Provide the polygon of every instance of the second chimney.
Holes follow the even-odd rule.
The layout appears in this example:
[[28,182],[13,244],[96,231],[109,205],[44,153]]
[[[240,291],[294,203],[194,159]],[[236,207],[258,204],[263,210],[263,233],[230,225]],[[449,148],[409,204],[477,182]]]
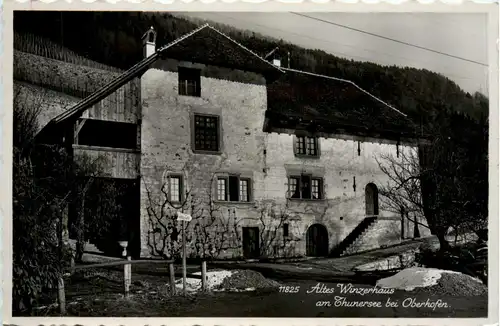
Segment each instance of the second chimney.
[[150,56],[156,52],[156,33],[152,26],[142,37],[143,45],[143,54],[144,58],[146,58]]

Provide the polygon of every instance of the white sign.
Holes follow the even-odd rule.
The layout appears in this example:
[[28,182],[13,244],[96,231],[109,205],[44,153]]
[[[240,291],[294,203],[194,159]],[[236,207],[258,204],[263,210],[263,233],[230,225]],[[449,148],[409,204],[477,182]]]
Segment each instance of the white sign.
[[192,216],[183,213],[177,212],[177,220],[182,221],[186,221],[188,222],[192,220]]

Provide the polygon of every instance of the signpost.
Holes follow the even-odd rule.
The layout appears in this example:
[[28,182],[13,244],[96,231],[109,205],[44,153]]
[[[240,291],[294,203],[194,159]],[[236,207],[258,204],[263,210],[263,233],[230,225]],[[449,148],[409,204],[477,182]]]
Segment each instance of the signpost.
[[182,213],[178,212],[177,215],[177,219],[178,221],[182,221],[182,249],[183,253],[182,257],[183,277],[183,294],[186,295],[186,278],[187,274],[186,265],[186,235],[185,237],[186,230],[185,223],[190,221],[192,220],[192,216]]

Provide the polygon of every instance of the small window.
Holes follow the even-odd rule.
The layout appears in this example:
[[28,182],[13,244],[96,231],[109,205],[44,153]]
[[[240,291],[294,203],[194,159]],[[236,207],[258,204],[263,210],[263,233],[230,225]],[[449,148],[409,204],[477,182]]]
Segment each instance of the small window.
[[179,95],[201,97],[201,88],[200,81],[201,83],[200,74],[200,70],[196,69],[191,69],[187,68],[179,67],[178,71],[179,85]]
[[239,185],[240,187],[240,196],[239,194],[240,201],[248,202],[249,200],[249,180],[245,179],[240,179]]
[[312,156],[314,157],[319,156],[318,139],[317,137],[296,136],[295,153],[297,155]]
[[283,235],[284,237],[288,237],[289,235],[289,225],[288,223],[284,223],[283,228]]
[[288,188],[289,198],[300,199],[323,199],[323,182],[322,178],[318,178],[307,175],[303,175],[301,176],[293,176],[289,177]]
[[195,115],[194,120],[194,134],[195,150],[204,151],[219,152],[219,117],[215,116]]
[[182,176],[178,175],[170,175],[168,179],[169,183],[168,187],[169,191],[168,190],[169,197],[169,201],[174,203],[178,203],[182,201],[183,197],[183,187]]
[[227,179],[223,178],[219,178],[217,181],[217,200],[222,201],[226,201],[227,199],[227,187],[226,182],[227,184]]
[[230,176],[226,177],[219,177],[217,180],[217,201],[249,202],[251,197],[250,194],[250,179],[246,178],[241,178],[238,176]]

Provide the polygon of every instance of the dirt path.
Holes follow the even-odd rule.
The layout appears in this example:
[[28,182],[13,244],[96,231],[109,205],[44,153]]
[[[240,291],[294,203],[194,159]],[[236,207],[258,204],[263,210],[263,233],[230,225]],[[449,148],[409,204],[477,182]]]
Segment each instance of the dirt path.
[[369,263],[402,253],[417,248],[421,245],[421,241],[411,241],[411,242],[393,247],[375,250],[359,254],[337,258],[328,258],[312,259],[299,262],[277,263],[269,263],[253,262],[234,264],[230,264],[222,262],[210,264],[209,268],[240,269],[249,269],[260,272],[266,277],[278,280],[312,280],[324,282],[333,282],[350,283],[374,285],[378,279],[392,275],[394,272],[380,272],[375,273],[367,272],[363,273],[354,271],[354,267]]
[[[316,293],[312,291],[319,282],[301,281],[285,283],[289,287],[300,288],[298,293],[287,293],[276,291],[269,291],[238,293],[220,293],[200,294],[188,297],[180,296],[143,301],[139,295],[126,299],[117,297],[107,301],[100,300],[88,305],[74,305],[70,307],[70,313],[82,316],[125,316],[148,317],[414,317],[487,317],[487,296],[459,297],[446,297],[429,295],[429,293],[397,291],[392,294],[340,294],[340,285],[333,283],[323,283],[325,288],[334,289],[334,293]],[[346,303],[372,302],[373,306],[380,303],[380,307],[345,307]],[[440,306],[435,308],[429,307],[411,307],[412,303],[423,303],[428,300],[429,304],[440,302]],[[344,306],[336,306],[336,297],[345,297]],[[386,306],[388,300],[399,303],[397,307]],[[358,289],[366,289],[370,286],[357,286]]]

